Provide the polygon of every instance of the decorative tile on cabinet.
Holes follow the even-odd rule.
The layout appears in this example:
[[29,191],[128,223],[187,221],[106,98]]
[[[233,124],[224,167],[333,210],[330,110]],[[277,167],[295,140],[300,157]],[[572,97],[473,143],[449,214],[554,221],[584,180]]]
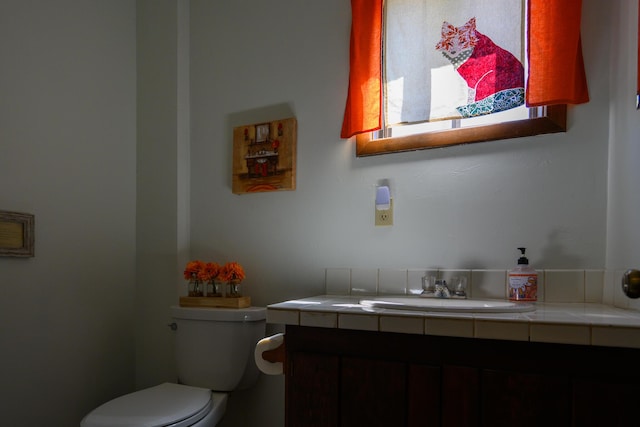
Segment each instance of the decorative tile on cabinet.
[[380,269],[378,276],[378,294],[392,294],[397,295],[406,294],[407,290],[407,270],[395,269]]
[[619,347],[640,348],[640,329],[636,328],[618,327],[592,326],[591,331],[591,344],[593,345]]
[[583,345],[589,345],[591,340],[589,326],[584,325],[552,324],[530,324],[530,340],[532,341],[554,343],[561,343]]
[[429,317],[425,319],[425,334],[431,335],[448,336],[468,338],[472,338],[474,335],[474,321],[472,317],[465,319],[437,317]]
[[605,270],[585,270],[585,302],[590,303],[603,303],[604,271]]
[[602,303],[610,305],[614,305],[614,284],[615,272],[611,270],[605,270],[603,288]]
[[273,324],[296,325],[329,328],[334,328],[445,336],[587,345],[640,348],[640,312],[592,302],[583,303],[573,302],[562,303],[552,302],[537,302],[535,311],[519,313],[474,313],[430,312],[384,309],[372,310],[359,304],[360,296],[316,296],[272,304],[267,307],[267,322]]
[[378,269],[355,268],[351,270],[351,295],[376,295],[378,291]]
[[489,320],[484,320],[476,319],[475,324],[475,337],[478,338],[495,339],[508,340],[529,341],[529,325],[525,322],[512,322]]
[[471,277],[470,294],[472,298],[479,299],[503,299],[507,297],[506,286],[506,270],[471,270]]
[[381,315],[379,323],[380,332],[391,332],[417,334],[424,334],[424,319],[420,317],[398,316],[388,315]]
[[337,328],[337,313],[326,312],[300,311],[300,325],[303,326],[317,327],[332,328]]
[[630,309],[636,311],[640,311],[640,299],[629,299],[628,297],[628,309]]
[[372,331],[378,331],[379,328],[378,323],[378,316],[374,315],[360,314],[346,314],[340,313],[338,316],[338,328],[345,329],[359,330]]
[[[547,301],[546,300],[546,275],[544,271],[545,270],[538,270],[538,289],[537,300],[541,302]],[[581,302],[583,301],[578,301]]]
[[267,315],[266,322],[272,324],[295,325],[299,325],[299,312],[291,310],[276,310],[272,309],[267,311]]
[[[544,301],[556,303],[565,302],[585,302],[584,270],[544,270]],[[542,288],[539,283],[538,288]]]

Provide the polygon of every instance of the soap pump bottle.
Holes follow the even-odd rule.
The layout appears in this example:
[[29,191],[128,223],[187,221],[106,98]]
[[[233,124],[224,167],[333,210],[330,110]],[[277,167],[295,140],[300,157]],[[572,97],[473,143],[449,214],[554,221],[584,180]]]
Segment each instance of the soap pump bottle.
[[529,265],[529,261],[525,255],[526,248],[521,247],[517,249],[521,252],[521,256],[517,262],[517,266],[508,272],[508,296],[510,301],[537,301],[537,280],[538,276],[536,270]]

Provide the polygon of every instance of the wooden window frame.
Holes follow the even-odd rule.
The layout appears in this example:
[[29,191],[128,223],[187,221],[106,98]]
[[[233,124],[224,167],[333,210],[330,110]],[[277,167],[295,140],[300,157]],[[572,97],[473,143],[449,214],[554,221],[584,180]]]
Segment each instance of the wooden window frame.
[[446,147],[464,144],[483,142],[552,133],[566,132],[567,105],[558,105],[546,106],[546,115],[539,117],[519,120],[495,124],[433,131],[406,136],[372,139],[372,132],[367,132],[356,136],[356,156],[360,157]]

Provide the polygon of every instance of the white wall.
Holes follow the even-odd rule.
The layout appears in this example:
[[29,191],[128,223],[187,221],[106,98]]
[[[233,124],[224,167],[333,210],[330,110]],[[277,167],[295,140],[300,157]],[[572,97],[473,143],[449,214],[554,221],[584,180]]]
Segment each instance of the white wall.
[[620,271],[630,268],[640,269],[640,194],[638,190],[640,181],[640,110],[635,109],[637,65],[637,45],[634,39],[637,35],[638,17],[638,3],[627,1],[613,2],[613,13],[617,24],[612,28],[611,61],[611,91],[608,193],[607,242],[607,256],[606,267],[613,272],[612,283],[605,296],[619,306],[640,309],[640,301],[633,301],[624,297],[620,289]]
[[0,258],[0,424],[15,426],[75,426],[90,409],[107,399],[134,388],[133,298],[135,290],[135,139],[136,133],[135,88],[135,4],[129,0],[112,1],[80,0],[39,1],[2,0],[0,10],[0,209],[35,214],[35,258]]
[[[355,158],[353,142],[339,139],[347,83],[350,18],[349,1],[300,2],[296,0],[258,1],[191,1],[191,152],[192,156],[191,215],[192,257],[220,261],[237,260],[246,266],[248,276],[245,287],[257,305],[322,293],[325,267],[412,267],[508,268],[516,262],[518,246],[527,246],[533,266],[541,268],[605,268],[610,82],[611,12],[596,0],[584,1],[583,40],[591,102],[570,109],[567,133],[368,158]],[[238,196],[231,193],[232,127],[292,116],[298,119],[297,190],[292,192],[265,193]],[[281,425],[281,382],[267,377],[253,392],[231,396],[229,414],[223,425]],[[377,182],[388,178],[394,199],[394,227],[377,229],[373,224],[373,201]],[[251,402],[251,411],[235,408],[236,401]]]
[[188,216],[189,180],[188,55],[188,2],[183,0],[137,0],[137,36],[138,56],[137,69],[138,87],[137,98],[138,118],[137,208],[136,229],[137,298],[136,303],[136,388],[142,388],[175,378],[176,373],[173,352],[173,333],[167,326],[170,321],[168,307],[177,303],[176,283],[188,259],[189,243]]

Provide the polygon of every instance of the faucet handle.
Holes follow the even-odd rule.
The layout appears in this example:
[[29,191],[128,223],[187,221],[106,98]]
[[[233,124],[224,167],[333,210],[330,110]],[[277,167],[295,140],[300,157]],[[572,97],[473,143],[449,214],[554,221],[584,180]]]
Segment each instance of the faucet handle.
[[422,285],[423,293],[433,293],[435,292],[435,288],[436,278],[434,275],[428,275],[428,274],[422,277]]
[[466,276],[458,276],[452,278],[453,284],[452,289],[451,289],[456,297],[466,298],[467,278]]

